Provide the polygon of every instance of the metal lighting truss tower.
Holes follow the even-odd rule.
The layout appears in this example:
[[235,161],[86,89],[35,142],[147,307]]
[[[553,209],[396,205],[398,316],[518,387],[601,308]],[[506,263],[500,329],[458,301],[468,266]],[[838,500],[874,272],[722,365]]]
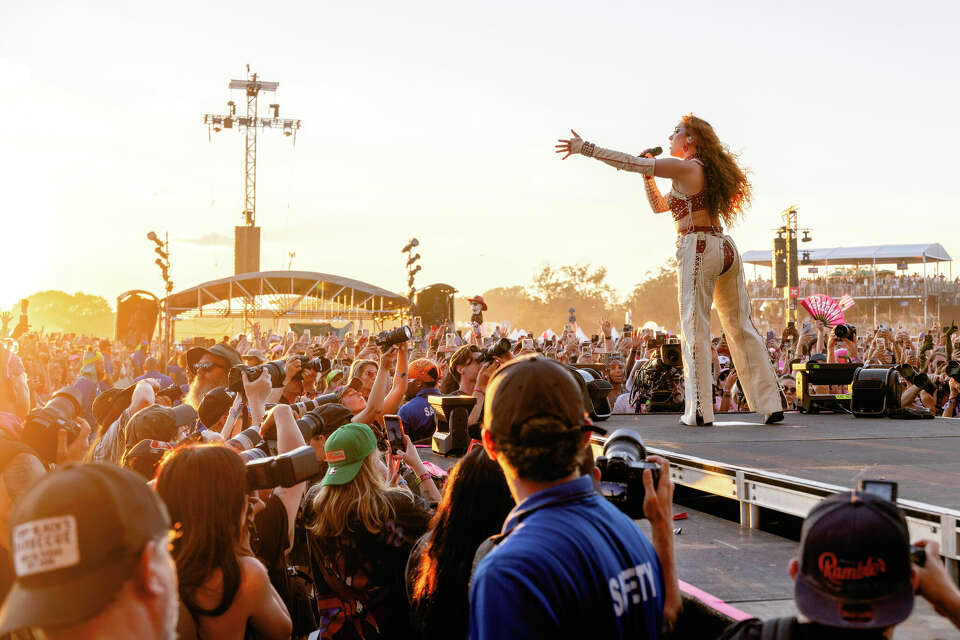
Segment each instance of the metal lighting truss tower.
[[208,127],[208,136],[213,132],[219,132],[223,129],[237,128],[245,133],[245,195],[243,212],[244,226],[235,227],[235,259],[236,273],[259,271],[259,228],[255,226],[256,212],[257,139],[259,129],[280,129],[285,136],[292,136],[295,145],[297,131],[302,127],[299,119],[280,119],[279,114],[279,104],[270,104],[269,108],[273,111],[272,117],[259,117],[258,100],[261,92],[276,92],[279,83],[260,80],[257,74],[250,74],[250,68],[247,64],[247,80],[232,79],[228,85],[230,90],[243,90],[246,97],[246,116],[236,116],[236,103],[232,100],[228,102],[229,114],[205,114],[204,122]]

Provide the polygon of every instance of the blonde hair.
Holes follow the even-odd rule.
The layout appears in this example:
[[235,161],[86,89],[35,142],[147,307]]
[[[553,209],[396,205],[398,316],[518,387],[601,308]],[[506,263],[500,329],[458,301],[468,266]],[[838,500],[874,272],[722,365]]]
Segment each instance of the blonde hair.
[[385,523],[396,516],[396,510],[391,499],[394,495],[401,495],[412,500],[412,494],[405,490],[390,486],[384,478],[375,463],[374,456],[380,455],[379,451],[375,451],[364,459],[359,471],[352,481],[339,485],[323,485],[313,500],[312,506],[317,518],[307,526],[312,535],[322,538],[338,537],[350,531],[350,522],[355,518],[360,521],[365,529],[372,534],[379,534],[384,528]]
[[750,204],[752,192],[752,188],[744,170],[740,168],[737,162],[738,156],[730,151],[728,147],[721,142],[710,124],[701,118],[688,114],[681,119],[686,134],[693,137],[697,147],[697,155],[704,165],[706,199],[710,213],[721,218],[726,226],[731,226]]
[[350,369],[349,376],[350,380],[357,378],[362,374],[362,368],[367,365],[371,365],[375,368],[379,367],[378,362],[370,359],[358,359],[353,362]]

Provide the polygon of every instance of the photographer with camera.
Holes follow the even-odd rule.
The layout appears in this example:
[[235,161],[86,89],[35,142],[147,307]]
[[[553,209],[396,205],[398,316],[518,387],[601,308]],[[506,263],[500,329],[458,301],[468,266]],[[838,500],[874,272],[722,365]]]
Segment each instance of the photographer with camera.
[[263,508],[263,502],[248,496],[246,467],[238,453],[229,447],[217,444],[180,446],[163,460],[157,472],[157,491],[166,504],[172,521],[180,524],[180,536],[173,540],[173,555],[177,566],[181,607],[179,631],[181,638],[232,639],[243,637],[246,631],[253,630],[263,637],[281,640],[289,637],[293,626],[283,601],[271,583],[267,569],[250,551],[250,524],[254,511]]
[[339,428],[327,438],[325,448],[328,470],[320,484],[310,490],[305,501],[304,518],[308,528],[314,576],[317,586],[322,638],[406,638],[409,633],[409,607],[404,588],[405,566],[412,546],[426,530],[430,514],[426,504],[405,489],[389,485],[389,471],[377,446],[377,437],[367,424],[349,423]]
[[894,628],[909,617],[914,607],[915,592],[927,599],[938,612],[960,628],[960,593],[939,558],[939,544],[923,540],[912,549],[905,515],[895,503],[878,495],[859,490],[837,493],[816,503],[804,520],[798,556],[789,560],[788,571],[794,585],[794,601],[799,615],[761,621],[755,618],[733,624],[721,635],[720,640],[756,640],[772,638],[828,640],[834,638],[874,638],[878,640],[893,637]]
[[654,545],[627,516],[594,491],[593,477],[579,475],[579,466],[593,426],[586,417],[581,389],[564,365],[534,354],[514,360],[497,371],[488,386],[482,435],[485,451],[500,464],[517,504],[505,523],[496,548],[480,560],[470,589],[470,635],[471,639],[537,637],[658,638],[664,621],[672,621],[680,607],[672,531],[672,491],[668,462],[651,456],[649,460],[662,466],[657,488],[649,470],[642,474],[645,490],[644,511],[653,526]]
[[240,354],[235,350],[226,344],[218,343],[209,348],[197,347],[189,349],[186,353],[187,368],[195,375],[183,402],[198,409],[203,396],[212,389],[222,386],[228,386],[228,373],[232,367],[241,364]]
[[[157,474],[157,487],[173,514],[181,514],[185,531],[189,521],[196,527],[182,547],[174,547],[178,567],[190,566],[186,588],[181,578],[182,602],[193,615],[185,623],[195,621],[203,637],[230,637],[231,630],[249,624],[268,637],[291,622],[279,594],[287,591],[287,554],[290,550],[296,516],[305,488],[305,480],[318,469],[313,450],[308,448],[290,406],[278,403],[264,420],[259,419],[272,386],[271,376],[260,374],[252,383],[242,370],[243,395],[237,393],[237,398],[245,397],[254,428],[259,428],[261,438],[266,428],[276,431],[277,458],[266,458],[261,450],[244,466],[241,456],[231,450],[244,474],[238,488],[250,496],[244,518],[236,520],[237,530],[224,531],[222,525],[206,526],[203,513],[209,509],[217,518],[241,508],[233,497],[237,488],[205,476],[210,473],[225,473],[237,484],[235,459],[211,448],[230,449],[219,445],[193,445],[176,449],[163,460]],[[311,473],[280,484],[270,466],[286,459],[296,476],[302,466]],[[239,554],[236,558],[212,547],[240,531]],[[187,496],[192,481],[205,485],[197,496]],[[198,552],[203,557],[217,557],[217,562],[195,565]],[[305,449],[312,465],[292,459]],[[265,564],[269,589],[261,588],[260,579]],[[252,598],[242,582],[246,577],[257,596]],[[275,609],[275,600],[280,602],[282,612]],[[168,467],[176,472],[168,476],[164,475]],[[255,554],[263,566],[248,557]],[[235,580],[236,591],[232,593],[233,587],[228,578]],[[202,538],[212,532],[213,540]],[[264,489],[258,498],[255,489]]]
[[485,361],[483,352],[474,345],[465,345],[458,348],[449,361],[449,368],[440,385],[440,391],[445,395],[453,394],[474,396],[476,402],[467,419],[468,426],[478,425],[482,417],[486,386],[493,373],[499,365],[499,358],[493,358]]
[[0,600],[7,595],[15,580],[9,521],[11,512],[27,491],[43,477],[51,466],[58,467],[83,460],[87,452],[90,425],[78,415],[80,410],[79,392],[72,386],[58,391],[47,405],[29,413],[24,425],[0,431]]
[[433,361],[425,358],[421,358],[411,361],[407,372],[406,395],[408,401],[399,408],[398,413],[410,438],[415,441],[430,437],[435,429],[434,410],[427,399],[429,396],[440,395],[437,384],[440,377],[439,368]]

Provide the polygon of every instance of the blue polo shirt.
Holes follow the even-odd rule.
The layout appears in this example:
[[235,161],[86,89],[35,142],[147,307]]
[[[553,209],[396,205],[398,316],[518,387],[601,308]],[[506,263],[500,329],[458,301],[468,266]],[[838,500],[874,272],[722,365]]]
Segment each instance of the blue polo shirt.
[[421,390],[416,396],[399,408],[398,415],[407,434],[414,441],[432,436],[435,430],[435,412],[426,397],[440,394],[439,390],[433,386]]
[[481,561],[474,575],[470,592],[470,639],[477,640],[542,637],[549,638],[659,638],[664,600],[664,579],[656,551],[636,524],[594,491],[592,478],[587,475],[531,495],[509,513],[502,532],[510,534]]

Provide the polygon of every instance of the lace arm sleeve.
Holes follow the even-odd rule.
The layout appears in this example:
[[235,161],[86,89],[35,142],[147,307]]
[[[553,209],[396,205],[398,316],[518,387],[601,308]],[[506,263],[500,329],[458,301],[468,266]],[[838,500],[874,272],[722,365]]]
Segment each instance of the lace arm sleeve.
[[666,199],[662,196],[656,183],[652,176],[645,176],[644,181],[647,199],[654,213],[662,213],[669,210],[669,206]]
[[599,147],[589,142],[583,142],[578,151],[583,155],[592,157],[618,169],[640,173],[649,176],[654,176],[655,159],[640,157],[612,150]]

